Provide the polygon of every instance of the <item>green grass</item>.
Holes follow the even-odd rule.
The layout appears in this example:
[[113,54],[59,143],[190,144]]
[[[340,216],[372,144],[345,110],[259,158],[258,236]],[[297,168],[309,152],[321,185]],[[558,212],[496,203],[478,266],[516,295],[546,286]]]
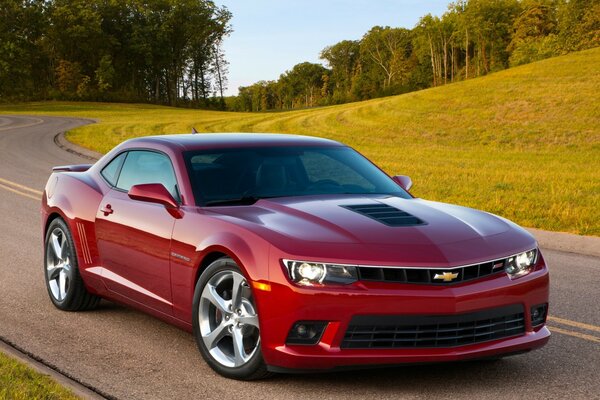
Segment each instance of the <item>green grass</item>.
[[45,399],[59,399],[63,400],[68,399],[79,399],[72,392],[56,383],[52,379],[45,375],[39,373],[0,352],[0,399],[14,400]]
[[600,47],[503,71],[489,76],[398,96],[337,106],[278,113],[236,113],[201,111],[142,105],[87,103],[34,103],[0,107],[0,112],[78,116],[98,119],[99,123],[74,130],[68,134],[69,140],[104,153],[125,139],[149,134],[188,133],[194,125],[199,131],[287,132],[328,137],[351,145],[375,161],[389,173],[410,175],[415,183],[413,193],[420,197],[470,206],[502,215],[528,227],[600,236]]

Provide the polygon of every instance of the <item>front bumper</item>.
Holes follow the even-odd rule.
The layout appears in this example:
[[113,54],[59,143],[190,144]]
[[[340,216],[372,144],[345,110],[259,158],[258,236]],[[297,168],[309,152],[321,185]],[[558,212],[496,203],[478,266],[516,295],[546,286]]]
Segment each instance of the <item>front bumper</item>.
[[[266,364],[273,370],[300,370],[331,369],[341,367],[386,365],[453,361],[500,356],[529,351],[542,346],[548,342],[551,333],[544,325],[532,327],[530,311],[532,306],[548,303],[549,287],[548,270],[541,256],[535,271],[522,278],[511,280],[504,274],[500,274],[472,282],[450,286],[440,286],[370,282],[360,282],[347,286],[313,288],[299,287],[289,283],[284,274],[271,269],[271,292],[255,291],[260,316],[262,352]],[[356,316],[421,315],[450,315],[465,314],[513,305],[522,305],[524,310],[525,332],[518,336],[451,347],[375,349],[350,349],[342,347],[342,342],[352,318]],[[286,345],[286,339],[291,328],[297,321],[329,321],[317,345]]]

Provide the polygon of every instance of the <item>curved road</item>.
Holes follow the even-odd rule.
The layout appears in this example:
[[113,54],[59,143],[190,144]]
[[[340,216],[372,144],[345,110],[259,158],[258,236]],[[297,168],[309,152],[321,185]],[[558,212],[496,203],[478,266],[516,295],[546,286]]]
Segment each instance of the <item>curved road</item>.
[[0,116],[0,265],[0,337],[66,374],[108,395],[123,399],[182,398],[284,398],[288,399],[335,398],[469,398],[486,399],[513,398],[600,399],[600,258],[547,250],[543,251],[551,267],[551,320],[549,324],[553,336],[549,344],[539,351],[495,362],[470,362],[428,366],[417,366],[321,374],[278,376],[270,380],[247,383],[227,380],[215,374],[201,359],[191,335],[139,312],[106,302],[97,311],[81,313],[59,312],[48,300],[42,272],[42,245],[38,198],[53,165],[90,162],[55,146],[54,135],[91,121],[65,118]]

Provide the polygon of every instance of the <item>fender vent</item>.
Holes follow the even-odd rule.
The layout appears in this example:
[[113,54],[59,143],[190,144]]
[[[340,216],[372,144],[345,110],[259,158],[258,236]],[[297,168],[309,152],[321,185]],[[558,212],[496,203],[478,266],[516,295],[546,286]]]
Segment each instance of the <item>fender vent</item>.
[[423,225],[425,222],[418,218],[397,208],[384,204],[367,204],[363,205],[358,205],[342,206],[342,207],[363,215],[386,225],[394,227]]
[[92,262],[91,256],[86,235],[86,230],[84,225],[80,222],[76,222],[77,231],[78,231],[79,240],[81,245],[82,251],[81,255],[85,264],[91,264]]

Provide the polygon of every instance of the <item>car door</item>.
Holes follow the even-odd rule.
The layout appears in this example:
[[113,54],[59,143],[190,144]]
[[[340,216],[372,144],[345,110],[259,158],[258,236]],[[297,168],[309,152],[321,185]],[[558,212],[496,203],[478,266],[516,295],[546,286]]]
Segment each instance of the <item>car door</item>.
[[172,164],[168,156],[160,152],[145,150],[132,150],[123,155],[115,157],[114,162],[123,164],[115,168],[112,162],[107,165],[102,174],[113,187],[102,199],[96,217],[96,232],[98,248],[102,263],[102,277],[109,290],[161,312],[172,314],[172,297],[170,279],[170,257],[171,237],[175,220],[162,205],[130,199],[127,192],[133,185],[148,183],[162,183],[175,198],[179,199],[177,183]]

